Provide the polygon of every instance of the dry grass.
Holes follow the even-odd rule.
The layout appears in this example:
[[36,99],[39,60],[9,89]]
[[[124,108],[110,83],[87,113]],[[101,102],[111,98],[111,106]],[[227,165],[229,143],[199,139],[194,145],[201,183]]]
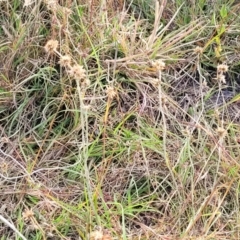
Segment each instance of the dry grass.
[[131,239],[240,239],[239,190],[240,174],[239,82],[239,43],[240,19],[238,15],[240,5],[232,1],[158,1],[152,0],[112,1],[54,0],[30,1],[10,0],[0,2],[0,146],[0,239],[90,239],[94,240]]

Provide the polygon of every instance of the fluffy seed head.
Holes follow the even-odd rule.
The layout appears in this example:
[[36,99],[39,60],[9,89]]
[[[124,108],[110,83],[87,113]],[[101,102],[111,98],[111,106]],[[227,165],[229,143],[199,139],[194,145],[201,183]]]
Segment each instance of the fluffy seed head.
[[194,52],[197,54],[202,54],[203,52],[203,48],[198,46],[194,49]]
[[72,14],[72,10],[70,8],[62,7],[63,13],[67,16],[71,15]]
[[109,86],[108,86],[106,90],[106,91],[108,98],[113,99],[117,94],[117,93],[113,87]]
[[58,44],[59,44],[57,40],[52,40],[52,39],[48,41],[44,47],[44,48],[47,53],[51,53],[51,54],[55,52],[56,50],[57,52]]
[[77,64],[75,65],[71,67],[70,66],[69,75],[77,80],[82,80],[86,78],[86,71],[83,67],[83,66]]
[[34,2],[31,0],[25,0],[24,3],[23,7],[24,6],[25,7],[29,6]]
[[155,87],[159,86],[160,82],[161,81],[157,78],[154,78],[150,79],[151,84]]
[[45,0],[46,4],[48,9],[54,11],[57,9],[58,1],[56,0]]
[[22,214],[23,219],[26,221],[30,220],[34,215],[34,211],[33,213],[32,209],[26,209]]
[[164,96],[160,99],[162,100],[162,104],[165,105],[168,103],[168,99]]
[[83,79],[83,81],[81,82],[81,86],[82,88],[86,88],[90,86],[91,83],[89,79],[87,78]]
[[152,62],[152,66],[154,67],[159,71],[160,71],[164,70],[166,65],[164,61],[160,59]]
[[219,83],[223,83],[224,85],[226,82],[226,80],[225,75],[224,75],[221,73],[217,75],[217,80]]
[[223,72],[224,73],[228,71],[228,66],[225,64],[219,64],[217,67],[217,72]]
[[65,56],[61,56],[59,62],[60,66],[67,67],[71,67],[71,57],[68,55],[63,55]]
[[225,137],[226,133],[227,133],[225,129],[220,127],[217,129],[217,132],[218,136],[222,138]]
[[89,238],[91,240],[99,240],[103,239],[103,235],[102,231],[100,231],[96,230],[96,231],[91,232]]

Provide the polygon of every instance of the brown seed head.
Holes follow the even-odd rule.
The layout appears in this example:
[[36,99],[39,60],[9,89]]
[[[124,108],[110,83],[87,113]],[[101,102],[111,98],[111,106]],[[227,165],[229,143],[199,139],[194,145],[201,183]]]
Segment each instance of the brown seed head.
[[152,66],[154,67],[159,71],[160,71],[164,70],[166,65],[164,61],[160,59],[152,62]]
[[202,54],[203,52],[203,48],[198,46],[194,49],[194,52],[197,54]]
[[46,4],[48,9],[52,11],[56,11],[58,5],[58,1],[56,0],[45,0]]
[[44,47],[44,48],[46,52],[51,54],[57,51],[58,45],[59,44],[57,40],[49,40]]
[[88,78],[84,78],[86,79],[83,79],[82,83],[81,81],[81,86],[82,88],[86,88],[90,86],[91,82]]
[[221,72],[224,73],[228,71],[228,66],[225,64],[219,64],[217,67],[217,72]]
[[71,67],[70,66],[69,75],[77,80],[82,80],[86,78],[86,71],[83,67],[83,66],[77,64],[75,65]]
[[108,98],[113,99],[117,94],[117,93],[113,87],[109,86],[108,86],[106,90],[106,91]]
[[222,138],[225,137],[225,136],[227,132],[224,128],[219,127],[216,131],[217,131],[218,136]]
[[63,55],[65,56],[61,56],[59,62],[60,66],[67,67],[69,67],[70,69],[71,65],[71,57],[68,55]]
[[22,214],[23,219],[26,221],[30,220],[34,215],[34,211],[33,213],[32,209],[26,209]]
[[221,83],[225,84],[226,82],[225,74],[224,76],[223,73],[221,73],[217,75],[217,80],[220,84]]

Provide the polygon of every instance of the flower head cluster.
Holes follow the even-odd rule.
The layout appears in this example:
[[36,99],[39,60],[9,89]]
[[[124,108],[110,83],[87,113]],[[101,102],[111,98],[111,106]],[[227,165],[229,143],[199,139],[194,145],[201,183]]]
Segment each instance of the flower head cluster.
[[82,80],[86,78],[86,71],[83,67],[83,66],[76,64],[72,66],[71,66],[68,72],[69,72],[69,75],[77,80]]
[[68,55],[62,55],[64,56],[60,56],[60,58],[59,62],[60,66],[65,67],[69,67],[70,69],[71,65],[71,57]]
[[195,53],[198,54],[202,54],[203,52],[203,48],[199,46],[197,46],[194,50]]
[[81,82],[81,87],[85,88],[89,86],[90,85],[90,81],[87,77],[86,71],[83,67],[82,65],[77,64],[71,65],[72,61],[71,56],[67,55],[60,55],[60,59],[59,62],[60,66],[64,67],[66,68],[68,73],[70,77],[74,78],[76,80]]
[[34,2],[31,0],[25,0],[24,3],[23,7],[24,6],[25,7],[29,6]]
[[76,80],[81,82],[81,86],[85,88],[89,86],[90,84],[90,80],[87,78],[86,71],[83,67],[82,65],[76,64],[72,65],[72,60],[71,56],[67,55],[61,55],[57,50],[59,43],[57,40],[50,40],[45,44],[44,48],[47,53],[52,54],[56,53],[60,58],[59,62],[60,66],[66,68],[67,73],[68,71],[69,76],[75,79]]
[[117,94],[117,93],[113,87],[109,86],[108,86],[106,90],[106,93],[109,99],[113,99]]
[[26,209],[22,214],[22,216],[25,221],[29,221],[33,216],[34,218],[34,211],[33,213],[32,209]]
[[220,138],[224,138],[226,136],[227,132],[224,128],[220,127],[216,130],[216,131],[218,135]]
[[52,54],[57,51],[57,50],[59,43],[57,40],[52,40],[52,39],[48,41],[44,47],[45,51],[48,53]]
[[151,84],[155,87],[160,86],[158,85],[162,82],[157,78],[152,78],[149,80]]
[[81,87],[85,88],[89,86],[91,83],[89,79],[87,78],[86,71],[83,67],[82,65],[76,64],[72,66],[71,67],[71,63],[68,59],[64,59],[66,60],[64,63],[68,70],[69,76],[73,78],[77,81],[80,81],[81,85]]
[[225,64],[219,64],[217,67],[217,76],[216,78],[219,83],[226,83],[226,81],[224,73],[226,73],[228,70],[228,66]]
[[221,72],[224,73],[228,71],[228,66],[225,64],[219,64],[217,67],[217,72]]
[[55,10],[57,9],[58,1],[56,0],[45,0],[48,10],[56,11]]
[[153,67],[156,68],[157,71],[160,71],[164,70],[166,65],[164,61],[160,59],[159,60],[153,61],[152,64]]
[[98,229],[100,230],[96,230],[90,233],[88,237],[88,239],[93,240],[111,240],[113,239],[110,234],[109,234],[104,230],[102,229]]

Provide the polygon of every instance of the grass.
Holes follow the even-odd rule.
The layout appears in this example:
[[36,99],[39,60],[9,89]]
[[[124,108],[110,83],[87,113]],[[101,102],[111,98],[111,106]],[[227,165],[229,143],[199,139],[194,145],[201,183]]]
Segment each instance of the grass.
[[0,2],[0,132],[1,136],[0,159],[0,239],[90,239],[94,240],[131,239],[240,239],[240,217],[239,204],[240,178],[239,145],[240,141],[239,112],[239,41],[240,19],[238,15],[240,5],[235,1],[218,0],[174,1],[135,0],[129,1],[84,1],[80,0],[58,1],[30,1],[10,0]]

